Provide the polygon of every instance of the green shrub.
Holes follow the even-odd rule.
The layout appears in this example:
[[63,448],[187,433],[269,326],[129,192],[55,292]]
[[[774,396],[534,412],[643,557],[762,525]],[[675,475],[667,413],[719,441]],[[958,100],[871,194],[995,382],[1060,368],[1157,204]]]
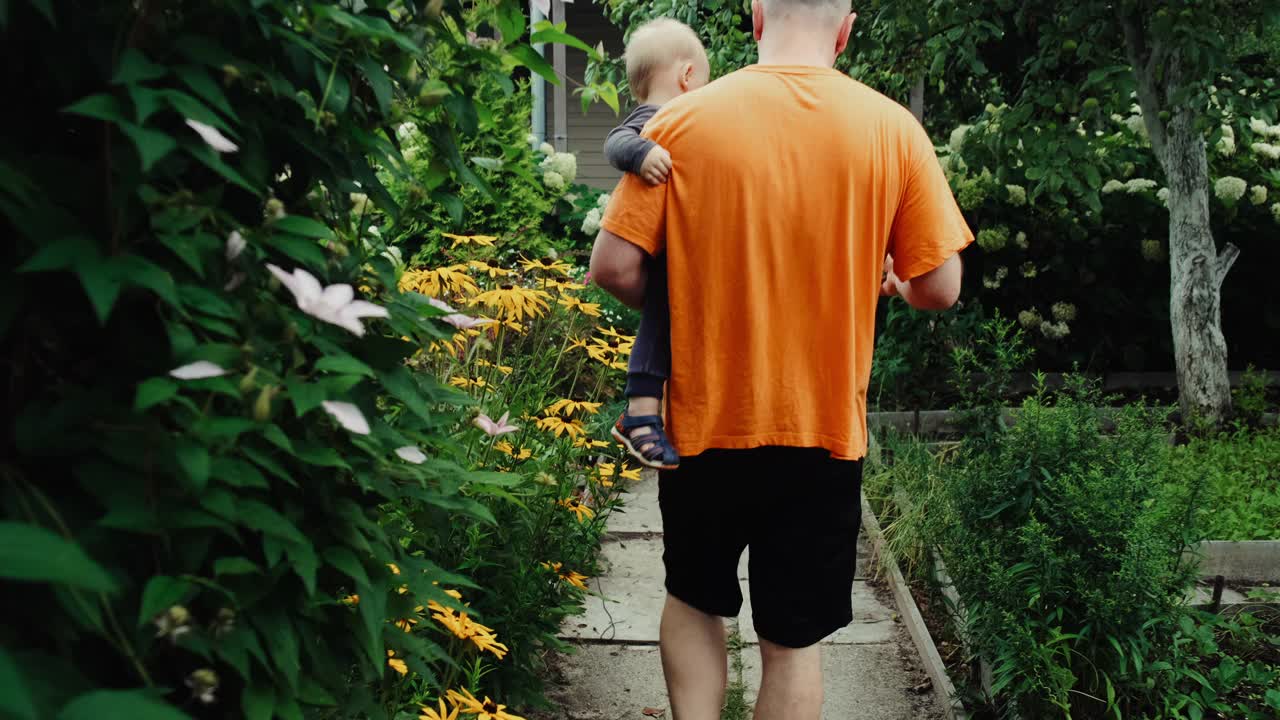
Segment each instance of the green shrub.
[[1181,490],[1202,485],[1206,500],[1200,514],[1198,525],[1204,538],[1216,540],[1247,540],[1280,539],[1280,428],[1258,431],[1240,430],[1211,437],[1194,439],[1173,451],[1171,465],[1173,483]]
[[[0,487],[0,571],[12,609],[0,635],[0,715],[22,718],[392,717],[421,689],[425,697],[486,688],[480,650],[426,619],[424,604],[491,624],[508,644],[501,599],[458,570],[483,574],[428,542],[456,526],[481,534],[540,496],[515,476],[487,471],[470,421],[474,400],[405,363],[422,348],[453,337],[424,296],[398,292],[397,263],[368,228],[375,206],[393,223],[403,212],[377,177],[405,166],[390,126],[410,118],[429,141],[440,205],[456,206],[453,177],[484,187],[458,149],[457,134],[477,131],[487,109],[476,91],[531,59],[522,4],[505,0],[463,17],[458,6],[370,0],[351,10],[334,3],[231,0],[218,3],[97,3],[91,11],[71,2],[5,3],[0,11],[6,96],[24,98],[22,112],[8,113],[0,157],[0,210],[5,236],[2,318],[7,418]],[[579,593],[548,571],[537,578],[542,606],[531,624],[544,631],[578,606]],[[492,23],[508,40],[478,47],[464,33],[475,19]],[[565,564],[585,562],[591,534],[582,529],[566,550]],[[523,659],[541,651],[515,628]],[[377,302],[336,312],[355,296]]]

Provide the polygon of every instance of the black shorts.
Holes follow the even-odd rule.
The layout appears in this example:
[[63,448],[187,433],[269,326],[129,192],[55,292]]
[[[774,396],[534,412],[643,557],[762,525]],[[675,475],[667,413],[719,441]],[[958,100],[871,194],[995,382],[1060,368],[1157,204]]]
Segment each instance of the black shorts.
[[764,447],[745,450],[710,450],[693,457],[683,457],[677,470],[660,473],[659,497],[663,526],[666,587],[671,595],[705,613],[727,617],[738,615],[743,599],[736,570],[743,550],[750,546],[748,570],[755,628],[759,637],[784,647],[801,648],[814,644],[852,621],[852,593],[861,516],[860,493],[862,461],[834,460],[826,450],[815,448]]

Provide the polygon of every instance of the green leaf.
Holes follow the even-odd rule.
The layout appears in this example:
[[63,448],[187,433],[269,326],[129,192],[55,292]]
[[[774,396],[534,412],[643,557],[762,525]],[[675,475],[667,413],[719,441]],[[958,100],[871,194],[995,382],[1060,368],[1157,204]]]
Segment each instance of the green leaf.
[[461,132],[465,135],[474,135],[478,128],[479,119],[475,104],[471,98],[460,94],[454,94],[445,99],[444,105],[453,121]]
[[60,583],[99,592],[114,593],[116,586],[110,575],[76,544],[40,526],[13,522],[0,522],[0,577],[24,581]]
[[165,104],[163,93],[146,87],[131,84],[128,88],[129,96],[133,103],[135,120],[139,124],[143,124]]
[[325,388],[319,384],[307,383],[300,378],[292,377],[285,382],[289,397],[295,408],[296,417],[301,417],[321,404],[328,397]]
[[4,648],[0,646],[0,717],[15,720],[38,720],[37,709],[33,698],[23,678],[16,661]]
[[57,716],[58,720],[191,720],[188,716],[162,701],[155,699],[140,691],[121,691],[99,690],[78,696],[66,705]]
[[275,711],[276,717],[280,720],[303,720],[303,715],[301,709],[296,701],[290,697],[281,697],[276,700]]
[[196,139],[183,147],[187,152],[201,163],[221,176],[225,179],[252,194],[257,195],[261,194],[259,190],[238,172],[226,164],[215,151],[202,141]]
[[118,124],[124,124],[129,122],[123,105],[119,99],[112,95],[106,94],[96,94],[84,98],[65,108],[63,112],[80,115]]
[[525,32],[527,24],[524,7],[519,3],[501,3],[497,9],[497,23],[499,31],[504,41],[513,43],[519,41]]
[[245,720],[271,720],[275,705],[275,688],[269,685],[256,683],[245,688],[242,694],[241,705]]
[[302,582],[309,598],[314,596],[316,591],[316,577],[319,566],[319,561],[312,546],[309,542],[304,541],[300,543],[294,543],[287,546],[286,551],[290,559],[294,571]]
[[201,252],[207,250],[207,240],[217,240],[204,233],[192,236],[188,235],[162,234],[156,238],[168,248],[200,277],[204,278],[204,270]]
[[546,59],[529,45],[521,44],[511,49],[507,55],[520,64],[542,77],[548,82],[554,85],[560,85],[560,79],[553,67]]
[[380,373],[379,379],[384,388],[397,399],[404,403],[407,408],[424,421],[432,422],[430,409],[417,382],[406,368],[399,367],[392,371]]
[[561,28],[555,26],[546,20],[535,25],[535,30],[530,37],[530,44],[561,44],[581,50],[587,53],[588,57],[592,59],[600,59],[598,54],[594,48],[581,40],[567,33]]
[[241,499],[237,504],[236,510],[239,519],[245,526],[282,539],[292,543],[303,544],[308,542],[307,538],[299,531],[293,523],[269,506],[257,500]]
[[184,604],[198,588],[192,583],[183,579],[160,575],[152,577],[148,582],[142,594],[137,625],[141,627],[172,606],[179,604]]
[[265,238],[263,244],[276,250],[303,265],[315,268],[323,268],[328,260],[315,240],[281,234],[275,234]]
[[257,565],[247,558],[238,556],[217,559],[214,564],[214,576],[246,574],[254,574],[261,573],[261,569]]
[[210,474],[211,460],[208,450],[202,445],[188,441],[181,441],[175,445],[174,450],[177,462],[183,470],[193,489],[198,493],[205,489]]
[[124,122],[119,124],[121,131],[131,139],[139,154],[143,171],[147,172],[159,161],[177,148],[177,142],[168,135],[162,132],[147,129],[131,123]]
[[186,65],[178,67],[175,71],[180,79],[193,91],[220,111],[233,119],[238,119],[235,111],[219,86],[210,76],[206,70],[197,66]]
[[271,657],[276,667],[282,673],[290,689],[295,688],[300,670],[300,655],[298,639],[293,627],[287,615],[278,611],[260,613],[255,616],[254,625],[271,651]]
[[270,487],[268,481],[256,467],[250,463],[236,458],[226,457],[219,457],[213,460],[211,475],[223,481],[229,486],[267,489]]
[[370,583],[366,570],[355,554],[347,547],[336,545],[327,548],[323,554],[325,561],[349,577],[359,585],[366,585]]
[[176,285],[171,275],[165,270],[151,261],[136,255],[129,254],[111,259],[111,271],[123,282],[127,282],[131,285],[148,289],[154,292],[173,307],[180,308]]
[[359,58],[357,64],[373,92],[381,113],[386,114],[390,111],[393,92],[393,86],[390,78],[378,63],[369,56]]
[[177,384],[167,378],[157,377],[146,380],[139,384],[135,395],[134,406],[135,411],[142,412],[175,396],[178,390]]
[[36,272],[60,270],[71,268],[86,260],[96,261],[100,254],[96,245],[87,237],[78,235],[63,237],[43,245],[34,255],[17,268],[17,272]]
[[329,355],[322,358],[316,362],[315,369],[319,371],[324,371],[374,377],[374,372],[368,365],[349,355]]
[[285,232],[306,237],[318,239],[330,239],[334,237],[333,232],[329,227],[312,218],[298,215],[288,215],[273,221],[272,227]]
[[132,47],[125,49],[118,62],[116,71],[112,79],[113,84],[136,84],[158,79],[164,77],[167,73],[165,67],[151,62],[143,53]]

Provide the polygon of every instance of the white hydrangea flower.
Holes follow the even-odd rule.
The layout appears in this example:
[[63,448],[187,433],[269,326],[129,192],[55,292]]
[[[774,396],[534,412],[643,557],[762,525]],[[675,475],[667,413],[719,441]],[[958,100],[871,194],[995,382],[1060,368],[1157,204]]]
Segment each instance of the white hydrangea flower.
[[972,127],[971,125],[960,125],[952,131],[949,140],[948,146],[952,153],[960,153],[963,147],[964,141],[967,134]]
[[1029,245],[1027,234],[1020,230],[1015,236],[1014,241],[1016,246],[1022,249],[1027,249]]
[[1007,185],[1006,188],[1009,194],[1009,203],[1016,207],[1020,207],[1026,205],[1027,201],[1027,193],[1025,187],[1017,185]]
[[571,153],[555,153],[543,159],[539,167],[545,172],[553,172],[561,176],[566,184],[571,183],[576,177],[577,164],[576,163],[576,156]]
[[585,216],[581,227],[582,233],[592,236],[598,233],[600,229],[600,223],[602,218],[602,214],[599,208],[592,208]]
[[1237,148],[1234,130],[1231,125],[1222,125],[1222,136],[1215,146],[1218,153],[1224,157],[1229,157],[1235,154]]
[[1280,202],[1276,202],[1271,207],[1271,213],[1276,223],[1280,225]]
[[1280,145],[1276,145],[1258,142],[1251,145],[1253,152],[1272,160],[1280,160]]
[[611,194],[606,193],[599,196],[596,202],[596,206],[602,210],[607,207],[608,204],[611,199]]
[[1215,182],[1214,188],[1215,194],[1219,199],[1225,202],[1235,202],[1241,199],[1247,190],[1248,186],[1247,182],[1240,178],[1232,176],[1227,176],[1221,178]]
[[1018,313],[1018,321],[1023,327],[1032,330],[1039,328],[1044,321],[1036,309],[1028,309]]
[[411,122],[405,122],[396,128],[397,137],[401,140],[407,140],[413,136],[417,131],[417,125]]
[[1113,179],[1106,182],[1101,189],[1102,194],[1110,194],[1124,190],[1127,187],[1125,183],[1115,179]]
[[567,186],[563,176],[553,171],[545,171],[543,177],[543,182],[548,188],[554,191],[562,190]]
[[983,280],[983,284],[985,288],[990,289],[998,289],[1002,283],[997,279],[993,278],[989,276],[984,275]]
[[1140,115],[1133,115],[1125,119],[1124,124],[1132,133],[1145,137],[1147,133],[1145,122]]
[[538,151],[543,154],[549,156],[556,154],[555,148],[549,143],[544,142],[538,147]]
[[1167,208],[1170,194],[1170,190],[1166,187],[1167,188],[1161,188],[1156,194],[1157,199]]
[[1063,338],[1070,334],[1070,329],[1066,322],[1045,322],[1040,325],[1040,329],[1043,335],[1047,338],[1055,340]]
[[1268,196],[1268,190],[1265,186],[1259,185],[1255,185],[1250,188],[1250,202],[1254,205],[1261,205],[1266,203]]
[[1256,117],[1251,117],[1249,123],[1250,129],[1253,133],[1264,136],[1269,136],[1270,126],[1264,119]]
[[1061,301],[1052,305],[1051,310],[1054,319],[1060,322],[1070,322],[1076,319],[1077,315],[1077,307],[1070,303]]
[[352,206],[352,212],[358,215],[365,215],[370,208],[368,195],[362,193],[350,193],[349,196]]
[[1151,190],[1158,187],[1158,183],[1153,180],[1141,178],[1135,178],[1125,182],[1125,189],[1127,193],[1132,194],[1144,192]]
[[1119,124],[1123,124],[1125,119],[1124,116],[1117,113],[1114,113],[1110,115],[1111,120]]
[[526,134],[526,141],[529,145],[534,146],[540,145],[538,136],[532,133]]

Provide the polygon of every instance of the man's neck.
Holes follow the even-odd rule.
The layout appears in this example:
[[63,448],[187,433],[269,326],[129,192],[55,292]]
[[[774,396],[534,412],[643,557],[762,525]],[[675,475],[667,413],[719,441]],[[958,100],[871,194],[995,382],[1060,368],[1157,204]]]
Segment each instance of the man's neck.
[[833,67],[835,58],[829,48],[833,45],[827,37],[817,37],[813,34],[805,32],[786,32],[766,30],[758,45],[759,64],[770,65],[812,66],[826,68]]

